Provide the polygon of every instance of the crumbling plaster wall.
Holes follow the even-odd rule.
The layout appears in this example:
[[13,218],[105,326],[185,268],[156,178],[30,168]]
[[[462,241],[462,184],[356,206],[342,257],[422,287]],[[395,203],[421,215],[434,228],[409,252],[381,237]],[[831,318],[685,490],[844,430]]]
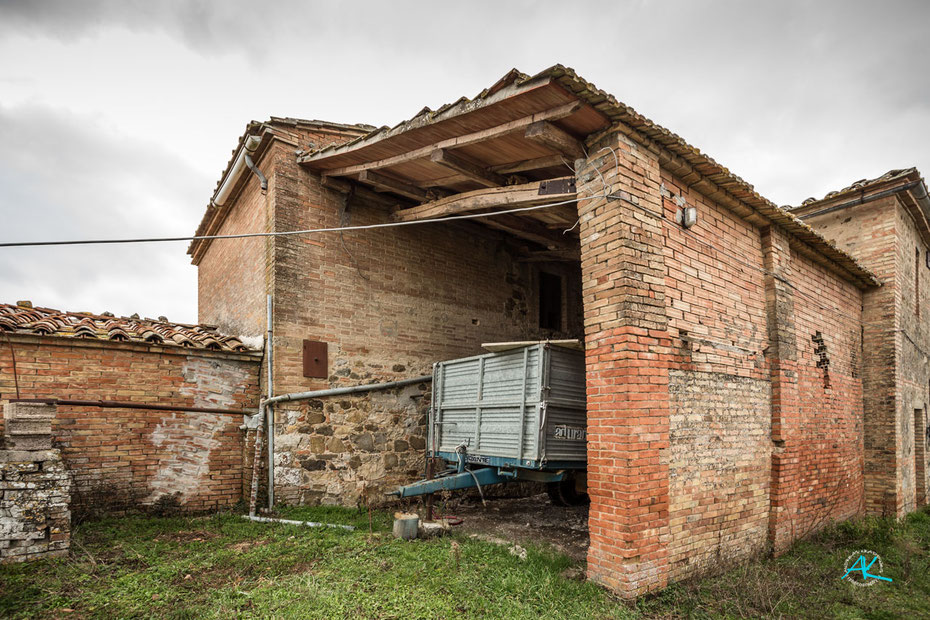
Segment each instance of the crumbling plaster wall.
[[[232,415],[60,406],[54,422],[54,441],[73,478],[73,509],[76,513],[125,511],[149,507],[157,503],[186,510],[209,510],[233,505],[242,497],[243,479],[251,480],[244,460],[243,416]],[[258,370],[260,359],[254,355],[181,349],[176,347],[12,334],[10,338],[15,351],[21,397],[30,398],[99,399],[255,410],[258,399]],[[9,346],[0,347],[0,403],[16,396]]]

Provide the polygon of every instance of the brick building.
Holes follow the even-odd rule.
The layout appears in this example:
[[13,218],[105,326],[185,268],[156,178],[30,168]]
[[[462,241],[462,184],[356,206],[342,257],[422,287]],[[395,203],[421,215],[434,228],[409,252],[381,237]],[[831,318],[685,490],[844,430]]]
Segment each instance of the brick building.
[[[246,410],[257,410],[261,352],[249,348],[239,340],[206,326],[181,325],[159,320],[58,311],[22,302],[18,305],[0,304],[0,405],[16,398],[124,402],[165,407]],[[52,427],[54,442],[71,477],[71,511],[77,514],[113,512],[156,506],[189,510],[213,510],[237,504],[250,482],[251,443],[243,426],[243,414],[59,405]]]
[[[588,406],[589,577],[630,597],[773,548],[777,553],[803,534],[873,507],[872,488],[886,475],[898,480],[897,513],[914,507],[913,474],[905,474],[906,437],[918,404],[909,396],[884,440],[872,431],[872,381],[884,382],[883,405],[899,390],[927,389],[927,376],[908,379],[907,387],[874,374],[877,339],[890,337],[873,299],[900,299],[887,285],[889,271],[839,238],[836,245],[678,136],[647,119],[562,66],[529,77],[514,70],[477,96],[430,110],[389,129],[277,118],[247,126],[197,233],[215,235],[409,223],[414,225],[234,240],[199,239],[188,248],[200,277],[200,321],[252,336],[264,333],[265,297],[273,295],[274,394],[428,375],[432,362],[478,353],[482,342],[558,337],[584,339]],[[351,504],[422,473],[428,389],[423,385],[384,394],[286,404],[276,412],[275,491],[283,501]],[[324,372],[303,370],[304,340],[329,347]],[[893,451],[892,473],[867,459]],[[527,207],[539,208],[468,220],[461,216]]]
[[927,503],[927,448],[930,443],[927,421],[928,391],[930,387],[930,332],[926,319],[930,306],[930,203],[926,187],[917,169],[891,170],[877,179],[860,181],[840,191],[832,192],[820,200],[810,199],[792,212],[858,260],[880,277],[883,286],[864,295],[862,330],[864,337],[862,365],[864,396],[865,507],[868,513],[901,516]]

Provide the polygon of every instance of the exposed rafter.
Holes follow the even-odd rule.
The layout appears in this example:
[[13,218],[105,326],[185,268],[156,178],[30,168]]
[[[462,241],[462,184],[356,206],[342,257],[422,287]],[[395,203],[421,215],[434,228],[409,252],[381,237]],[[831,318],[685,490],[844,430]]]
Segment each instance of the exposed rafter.
[[525,138],[535,141],[551,149],[559,152],[574,159],[584,157],[584,150],[580,141],[565,131],[547,121],[540,121],[532,124],[526,129]]
[[398,194],[419,201],[423,201],[428,200],[428,194],[426,190],[416,186],[394,178],[369,170],[361,172],[358,177],[359,182],[372,186],[378,190]]
[[535,182],[519,185],[478,190],[458,194],[399,211],[392,216],[395,221],[410,221],[433,218],[496,208],[511,208],[570,200],[575,198],[574,178]]
[[520,217],[512,214],[504,214],[482,219],[482,223],[487,226],[542,245],[549,249],[564,252],[570,251],[574,247],[578,247],[576,238],[561,234],[561,232],[551,230],[533,219]]
[[498,187],[506,184],[506,176],[496,173],[469,159],[453,152],[448,149],[435,149],[430,156],[431,161],[457,172],[471,180],[475,181],[487,187]]

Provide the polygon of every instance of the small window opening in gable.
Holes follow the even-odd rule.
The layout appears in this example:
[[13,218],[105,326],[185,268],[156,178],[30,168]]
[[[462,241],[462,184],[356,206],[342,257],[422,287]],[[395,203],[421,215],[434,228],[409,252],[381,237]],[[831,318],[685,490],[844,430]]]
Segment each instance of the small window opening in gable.
[[562,312],[563,290],[562,278],[557,275],[540,271],[539,276],[539,327],[546,330],[559,331],[562,327]]
[[818,359],[816,366],[823,370],[823,380],[824,388],[828,389],[831,387],[829,371],[830,361],[828,354],[827,346],[821,332],[817,331],[812,337],[812,341],[815,345],[814,352]]

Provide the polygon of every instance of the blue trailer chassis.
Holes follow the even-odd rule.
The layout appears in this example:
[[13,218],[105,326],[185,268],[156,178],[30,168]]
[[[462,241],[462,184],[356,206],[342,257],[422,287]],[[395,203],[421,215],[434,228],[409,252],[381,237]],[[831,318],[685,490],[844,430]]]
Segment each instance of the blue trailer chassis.
[[549,483],[562,481],[571,470],[585,470],[585,462],[570,461],[566,462],[539,462],[512,458],[471,455],[464,452],[437,452],[434,456],[447,462],[449,468],[432,478],[401,487],[391,494],[403,498],[430,494],[441,491],[449,491],[510,482],[528,481]]

